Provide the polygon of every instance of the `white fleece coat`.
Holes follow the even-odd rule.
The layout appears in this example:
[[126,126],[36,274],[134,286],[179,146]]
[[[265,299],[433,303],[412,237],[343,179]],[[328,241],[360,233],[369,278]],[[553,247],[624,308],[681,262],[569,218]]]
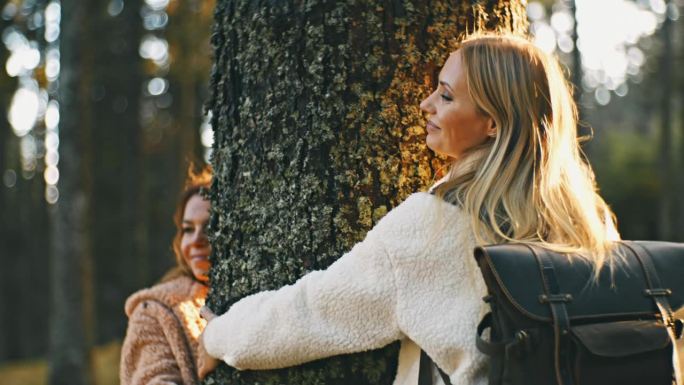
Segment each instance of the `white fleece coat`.
[[[261,292],[244,298],[233,305],[228,312],[209,322],[203,338],[208,353],[239,369],[272,369],[290,366],[330,356],[376,349],[398,340],[403,340],[402,349],[413,342],[422,348],[449,376],[453,385],[486,384],[485,358],[475,347],[476,325],[487,310],[481,298],[487,293],[473,256],[475,241],[468,219],[459,208],[428,193],[415,193],[385,216],[367,235],[365,239],[325,270],[311,272],[293,284],[274,291]],[[400,378],[414,362],[404,362],[400,359],[398,371]],[[396,383],[407,382],[397,377]]]

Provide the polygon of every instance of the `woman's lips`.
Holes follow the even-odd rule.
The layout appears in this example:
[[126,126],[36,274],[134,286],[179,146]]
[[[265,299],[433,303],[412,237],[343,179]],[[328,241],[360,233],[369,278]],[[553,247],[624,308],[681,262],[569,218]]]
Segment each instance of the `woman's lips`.
[[439,126],[438,126],[431,121],[428,121],[426,127],[427,131],[429,132],[433,131],[432,132],[438,131],[440,130]]

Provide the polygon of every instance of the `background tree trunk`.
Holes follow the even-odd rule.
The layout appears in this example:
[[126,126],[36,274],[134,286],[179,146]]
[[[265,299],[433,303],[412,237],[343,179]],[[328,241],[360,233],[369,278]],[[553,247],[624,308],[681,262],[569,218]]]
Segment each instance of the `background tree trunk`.
[[[6,108],[1,108],[0,114],[0,210],[3,214],[0,218],[0,264],[5,267],[9,266],[11,256],[9,252],[11,239],[7,234],[11,229],[8,213],[10,207],[8,199],[19,175],[14,168],[10,169],[9,165],[15,166],[8,156],[10,149],[9,143],[12,136],[12,129],[7,118]],[[15,303],[7,293],[12,290],[10,283],[12,274],[7,267],[0,271],[0,309],[8,309]],[[9,106],[11,93],[16,87],[16,82],[6,74],[6,71],[0,71],[0,106]],[[11,355],[11,349],[10,345],[11,337],[10,333],[0,332],[0,362],[8,359]],[[0,315],[0,331],[8,330],[11,323],[12,311],[3,311]],[[8,52],[4,47],[0,47],[0,63],[5,63]],[[8,23],[0,21],[0,29],[4,30]]]
[[50,331],[50,355],[49,384],[83,385],[92,383],[89,349],[92,342],[92,297],[87,294],[92,292],[92,260],[88,216],[90,205],[90,169],[92,162],[89,145],[93,120],[90,92],[92,83],[91,77],[94,60],[92,47],[96,42],[91,29],[92,16],[97,9],[92,2],[64,1],[60,4],[62,8],[61,63],[61,75],[59,92],[61,121],[60,126],[60,164],[61,176],[58,185],[62,196],[52,209],[51,257],[52,297]]
[[673,123],[671,106],[673,93],[673,72],[674,48],[672,34],[673,22],[667,14],[660,31],[663,48],[662,53],[660,72],[662,88],[660,110],[659,166],[661,189],[659,228],[659,239],[668,240],[672,235],[675,208],[673,190],[676,186],[673,173],[673,159],[672,155],[673,143],[672,127]]
[[[4,266],[9,266],[11,238],[7,234],[11,228],[8,213],[10,206],[8,200],[12,188],[16,185],[16,181],[19,176],[15,169],[10,169],[10,165],[16,167],[16,161],[11,163],[9,154],[11,149],[9,145],[13,135],[11,126],[7,117],[7,108],[10,104],[11,92],[16,89],[16,81],[7,75],[6,71],[0,71],[0,103],[3,107],[0,111],[0,177],[3,181],[0,185],[0,212],[4,213],[0,218],[0,263]],[[9,309],[14,303],[7,293],[11,290],[10,281],[12,275],[8,268],[0,269],[0,309]],[[9,333],[0,332],[0,362],[8,359],[11,355],[11,349],[10,345],[11,337]],[[11,320],[11,311],[3,311],[0,315],[0,331],[8,330]],[[0,63],[5,63],[8,56],[8,50],[0,45]],[[9,23],[3,20],[0,23],[0,29],[4,30]]]
[[[290,284],[310,270],[323,269],[351,248],[385,213],[409,195],[432,184],[442,163],[424,146],[424,120],[417,106],[436,84],[436,76],[459,34],[480,27],[526,32],[527,23],[524,5],[517,1],[425,1],[385,2],[281,1],[262,6],[250,0],[224,0],[217,3],[214,37],[215,62],[209,107],[213,112],[215,139],[213,163],[216,174],[211,196],[214,212],[212,226],[214,251],[210,305],[219,314],[245,295]],[[223,367],[211,377],[219,383],[314,384],[390,384],[396,372],[397,343],[378,351],[326,359],[293,368],[264,372],[239,372]]]
[[[0,104],[3,108],[0,124],[0,171],[3,181],[0,187],[0,263],[5,267],[0,274],[0,309],[11,309],[0,314],[0,329],[6,334],[0,338],[0,360],[25,358],[45,353],[48,337],[44,311],[48,306],[48,242],[40,242],[35,239],[45,239],[48,229],[48,222],[45,198],[44,163],[39,160],[22,161],[21,148],[26,145],[34,147],[39,158],[44,151],[45,128],[40,122],[21,138],[16,136],[7,118],[7,114],[13,95],[19,84],[17,78],[11,78],[4,69],[0,78]],[[44,31],[33,16],[44,14],[45,0],[38,0],[30,3],[23,3],[23,12],[19,14],[4,13],[0,28],[5,34],[12,30],[32,40],[39,48],[44,46]],[[3,44],[0,56],[2,64],[7,60],[8,52]],[[31,151],[22,151],[26,155]],[[39,84],[42,79],[37,77]]]
[[[681,71],[677,71],[677,77],[674,83],[678,85],[679,93],[679,131],[679,146],[678,167],[676,167],[678,177],[677,180],[678,182],[676,200],[679,206],[678,214],[677,231],[674,239],[681,242],[684,241],[684,173],[682,170],[684,170],[684,75]],[[680,20],[677,24],[679,37],[677,51],[677,64],[680,69],[684,63],[684,39],[680,37],[684,36],[684,23]],[[680,19],[684,14],[684,3],[680,2],[679,9]]]
[[149,131],[160,133],[157,137],[149,134],[144,142],[144,165],[146,174],[152,176],[144,179],[145,214],[141,221],[145,226],[148,255],[145,264],[146,275],[157,280],[174,264],[171,243],[175,230],[172,220],[172,215],[190,163],[203,163],[199,129],[203,120],[202,107],[208,92],[208,80],[211,69],[211,51],[209,40],[214,0],[184,0],[170,2],[168,7],[169,23],[164,32],[169,45],[170,65],[167,73],[161,73],[169,81],[169,91],[152,103],[164,100],[163,107],[156,106],[157,116]]
[[[179,159],[178,170],[178,175],[185,176],[189,163],[199,164],[203,163],[203,149],[198,133],[203,113],[203,103],[206,99],[208,82],[207,75],[210,71],[210,57],[211,53],[208,40],[206,41],[207,30],[198,27],[206,23],[210,5],[208,1],[188,0],[173,2],[173,8],[169,12],[176,16],[169,19],[168,38],[170,46],[171,64],[169,76],[171,92],[175,97],[173,104],[174,124],[173,130],[178,139],[178,153],[185,156]],[[197,45],[201,42],[206,44]]]
[[123,304],[127,296],[150,283],[148,278],[140,273],[145,271],[138,268],[147,256],[147,251],[140,246],[146,236],[142,228],[139,216],[142,211],[143,165],[141,146],[140,100],[142,87],[142,59],[138,52],[142,34],[142,21],[140,15],[142,0],[126,0],[120,13],[113,16],[108,13],[108,2],[98,2],[89,16],[92,30],[86,32],[99,37],[87,48],[93,51],[94,65],[87,70],[92,72],[92,81],[87,91],[94,112],[91,147],[99,149],[93,153],[93,185],[91,210],[89,220],[92,224],[93,250],[95,260],[97,319],[97,343],[105,343],[125,334],[126,318],[121,306],[111,304]]

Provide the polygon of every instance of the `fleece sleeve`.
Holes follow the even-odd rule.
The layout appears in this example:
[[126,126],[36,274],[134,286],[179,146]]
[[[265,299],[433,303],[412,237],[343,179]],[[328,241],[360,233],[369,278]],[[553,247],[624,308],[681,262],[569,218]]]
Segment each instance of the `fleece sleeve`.
[[142,305],[137,307],[130,318],[126,337],[122,347],[120,375],[122,385],[171,385],[183,383],[181,373],[168,341],[157,319],[148,313]]
[[309,273],[293,284],[274,291],[261,292],[244,298],[233,305],[228,312],[209,322],[203,335],[203,340],[208,353],[239,369],[273,369],[296,365],[326,357],[375,349],[402,338],[396,319],[396,292],[392,267],[385,250],[377,239],[370,234],[364,240],[326,269]]

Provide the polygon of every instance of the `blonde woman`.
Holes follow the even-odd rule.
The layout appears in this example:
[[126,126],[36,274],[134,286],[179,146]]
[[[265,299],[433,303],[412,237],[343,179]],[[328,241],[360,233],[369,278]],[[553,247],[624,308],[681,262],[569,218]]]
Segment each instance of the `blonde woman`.
[[121,385],[173,384],[199,385],[196,360],[197,354],[198,338],[207,322],[200,317],[199,311],[204,304],[207,292],[208,272],[210,265],[208,260],[211,250],[205,231],[209,218],[210,203],[200,195],[200,188],[208,188],[211,180],[211,171],[208,167],[198,174],[191,173],[177,205],[174,216],[176,235],[172,241],[177,264],[162,278],[161,282],[147,289],[140,290],[129,297],[124,307],[129,320],[127,332],[122,349],[120,369]]
[[[593,173],[581,157],[577,134],[576,113],[569,86],[556,59],[540,50],[523,37],[481,34],[466,39],[459,49],[450,55],[440,73],[437,89],[420,104],[428,116],[426,141],[429,148],[454,159],[447,176],[430,190],[413,194],[384,217],[359,244],[324,271],[311,272],[292,285],[246,297],[209,322],[202,339],[201,376],[215,367],[217,358],[238,369],[269,369],[291,366],[329,356],[377,349],[397,340],[402,340],[396,384],[416,384],[421,349],[425,351],[454,384],[487,384],[484,356],[476,348],[474,335],[477,323],[487,311],[482,298],[487,292],[472,254],[475,245],[518,242],[538,244],[558,251],[577,253],[589,259],[598,267],[604,264],[616,236],[612,213],[596,191]],[[443,383],[442,377],[434,375],[436,383]]]

